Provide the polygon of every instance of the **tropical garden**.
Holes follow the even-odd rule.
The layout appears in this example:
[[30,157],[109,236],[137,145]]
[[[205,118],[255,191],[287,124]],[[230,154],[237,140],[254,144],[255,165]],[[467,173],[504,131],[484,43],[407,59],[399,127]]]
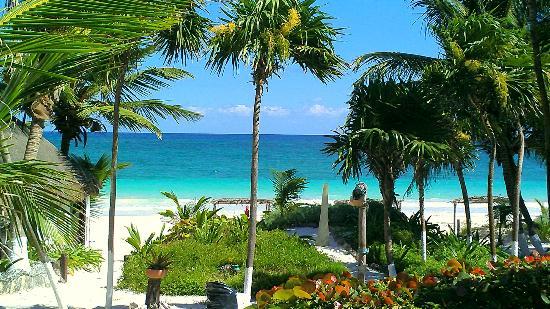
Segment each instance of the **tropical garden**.
[[[550,105],[548,91],[550,56],[550,2],[543,0],[414,0],[409,4],[422,10],[424,27],[436,40],[442,51],[438,57],[381,51],[359,56],[348,64],[333,47],[343,32],[315,0],[225,0],[219,21],[211,20],[202,0],[122,0],[114,2],[26,0],[8,1],[0,20],[0,50],[2,77],[0,87],[0,155],[0,222],[2,287],[10,290],[24,275],[37,269],[52,290],[59,308],[66,308],[51,261],[68,260],[68,269],[94,271],[107,264],[105,307],[112,308],[114,286],[144,294],[151,283],[146,271],[171,269],[159,284],[164,295],[204,295],[206,283],[217,280],[255,299],[255,308],[489,307],[508,308],[521,304],[528,309],[550,306],[550,259],[542,243],[550,241],[550,215],[542,202],[542,215],[532,218],[521,192],[524,157],[534,155],[546,166],[547,191],[550,198]],[[222,216],[207,196],[191,203],[181,202],[173,192],[162,193],[174,206],[160,214],[168,227],[145,237],[135,225],[128,226],[126,242],[133,250],[124,260],[121,278],[115,283],[115,227],[117,199],[117,172],[128,164],[118,162],[119,129],[163,135],[159,127],[160,120],[197,121],[202,114],[150,97],[176,80],[193,77],[183,68],[188,60],[207,58],[207,70],[220,75],[228,68],[249,70],[254,88],[249,212],[237,217]],[[363,282],[353,277],[351,266],[334,260],[313,247],[311,239],[290,235],[285,230],[300,227],[317,227],[322,212],[318,205],[303,205],[298,199],[308,183],[297,170],[273,171],[274,209],[260,217],[258,211],[258,180],[262,99],[269,83],[293,63],[325,84],[351,71],[359,75],[348,101],[348,118],[328,137],[324,152],[334,159],[334,170],[346,183],[370,174],[378,180],[382,201],[367,200],[366,254],[369,268],[384,278]],[[459,180],[466,219],[465,229],[451,231],[430,222],[424,212],[431,182],[442,173],[453,173]],[[489,157],[486,196],[481,197],[487,208],[488,222],[483,228],[473,227],[465,171],[472,167],[480,151]],[[90,204],[109,183],[107,255],[86,246],[85,237]],[[328,212],[332,236],[352,249],[358,248],[358,209],[345,201],[330,206]],[[112,130],[112,152],[94,160],[72,154],[71,145],[86,145],[90,132]],[[412,172],[410,190],[418,191],[418,212],[410,217],[401,212],[396,194],[396,181]],[[46,124],[62,135],[59,150],[63,160],[52,162],[39,157]],[[493,196],[496,167],[502,167],[506,197]],[[147,59],[162,56],[163,67],[147,66]],[[21,154],[12,151],[19,142],[23,146]],[[23,140],[13,138],[21,132]]]

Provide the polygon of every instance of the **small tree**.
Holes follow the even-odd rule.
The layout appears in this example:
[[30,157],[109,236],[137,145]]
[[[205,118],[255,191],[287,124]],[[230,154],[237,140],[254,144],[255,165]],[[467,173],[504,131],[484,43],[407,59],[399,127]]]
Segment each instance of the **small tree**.
[[276,207],[282,212],[296,205],[296,200],[299,199],[300,195],[307,187],[308,182],[307,182],[306,178],[298,177],[296,175],[298,170],[294,169],[283,171],[271,170],[271,180],[275,194],[274,202]]

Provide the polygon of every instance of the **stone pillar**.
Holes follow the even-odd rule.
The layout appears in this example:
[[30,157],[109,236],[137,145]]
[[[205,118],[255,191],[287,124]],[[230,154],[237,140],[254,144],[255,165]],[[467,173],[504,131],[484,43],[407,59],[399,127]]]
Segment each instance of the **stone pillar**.
[[328,196],[328,191],[329,187],[328,184],[324,184],[323,191],[321,209],[319,225],[317,234],[316,245],[319,246],[329,246],[329,226],[328,209],[329,205]]

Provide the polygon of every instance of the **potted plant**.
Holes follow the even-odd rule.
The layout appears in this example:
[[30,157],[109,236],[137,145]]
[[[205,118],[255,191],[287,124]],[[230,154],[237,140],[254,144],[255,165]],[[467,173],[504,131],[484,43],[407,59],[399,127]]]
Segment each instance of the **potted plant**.
[[158,252],[153,254],[152,258],[150,260],[146,274],[149,279],[163,279],[166,275],[168,268],[172,263],[172,256],[167,253]]

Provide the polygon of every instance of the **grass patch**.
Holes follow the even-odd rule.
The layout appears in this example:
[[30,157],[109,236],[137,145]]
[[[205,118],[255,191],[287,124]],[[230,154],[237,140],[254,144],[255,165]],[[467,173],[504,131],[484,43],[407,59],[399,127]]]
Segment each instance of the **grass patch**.
[[[206,244],[191,238],[160,245],[160,250],[172,253],[174,257],[174,261],[161,285],[162,293],[166,295],[205,295],[205,283],[211,281],[223,282],[239,291],[243,291],[244,267],[246,256],[246,242],[233,242],[224,238],[220,242]],[[299,238],[288,234],[282,231],[258,231],[253,290],[267,289],[286,281],[290,276],[297,275],[310,276],[327,272],[342,273],[346,268],[343,264],[333,261]],[[131,290],[135,292],[145,292],[147,284],[147,278],[144,273],[147,266],[146,260],[137,255],[131,255],[124,264],[122,276],[118,283],[118,288]],[[225,271],[219,268],[227,264],[237,264],[241,266],[241,270],[236,272]]]

